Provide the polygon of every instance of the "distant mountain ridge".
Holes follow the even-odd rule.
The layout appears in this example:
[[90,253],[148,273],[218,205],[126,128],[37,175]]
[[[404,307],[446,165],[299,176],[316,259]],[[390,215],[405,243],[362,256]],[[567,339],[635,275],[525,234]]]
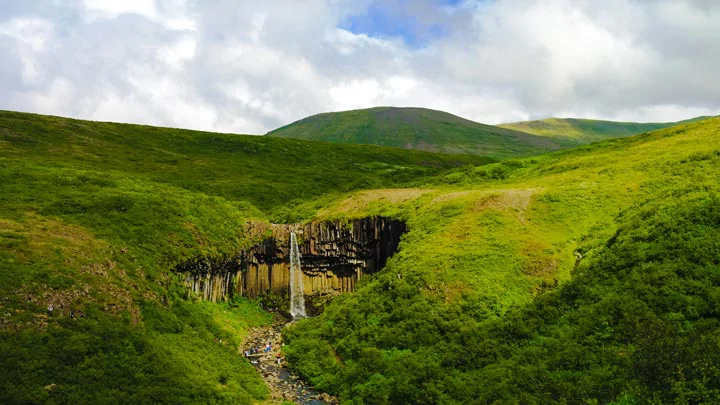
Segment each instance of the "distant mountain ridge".
[[587,143],[610,138],[625,137],[682,124],[690,123],[709,118],[709,116],[702,116],[676,122],[648,123],[625,122],[600,120],[569,118],[549,118],[545,119],[510,123],[498,125],[500,127],[553,138],[564,138],[574,140],[580,143]]
[[302,119],[268,133],[267,136],[339,143],[368,144],[446,153],[485,155],[499,157],[524,156],[561,149],[572,145],[562,139],[554,139],[511,129],[478,123],[445,112],[422,108],[377,107],[366,109],[338,112],[322,113]]
[[710,117],[698,117],[683,121],[659,123],[638,123],[569,118],[557,118],[501,124],[496,126],[479,123],[445,112],[423,108],[405,107],[377,107],[365,109],[323,113],[307,117],[269,132],[267,136],[329,142],[343,144],[366,144],[454,154],[472,154],[503,158],[533,155],[617,137],[625,137],[672,126],[702,120]]

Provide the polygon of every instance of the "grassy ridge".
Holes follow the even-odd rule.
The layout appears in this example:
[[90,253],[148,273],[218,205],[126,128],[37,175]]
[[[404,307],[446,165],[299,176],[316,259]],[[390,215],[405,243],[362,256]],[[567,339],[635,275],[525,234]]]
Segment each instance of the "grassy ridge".
[[469,156],[451,156],[359,145],[337,146],[309,142],[85,121],[0,111],[0,341],[4,377],[0,383],[0,403],[62,403],[248,403],[265,397],[267,390],[253,368],[238,355],[237,348],[247,329],[270,321],[255,303],[242,300],[222,305],[192,303],[186,300],[182,277],[170,271],[176,263],[191,257],[229,254],[251,242],[243,232],[248,219],[293,219],[305,213],[290,209],[295,203],[358,188],[399,185],[467,163],[483,163],[488,159]]
[[677,122],[659,123],[640,123],[568,118],[554,118],[497,125],[500,127],[548,137],[572,140],[580,144],[584,144],[616,137],[625,137],[655,130],[698,121],[709,118],[710,117],[698,117]]
[[[349,205],[343,200],[323,213],[329,217],[378,213],[406,218],[410,230],[385,270],[365,283],[356,293],[335,300],[321,317],[300,322],[288,334],[288,356],[295,368],[316,384],[337,393],[348,403],[483,403],[520,401],[530,403],[610,403],[671,403],[684,395],[717,400],[717,368],[707,369],[707,374],[687,372],[702,355],[704,345],[715,346],[718,325],[702,321],[713,314],[718,257],[714,244],[717,223],[714,219],[720,174],[720,118],[624,138],[530,159],[507,161],[483,167],[456,170],[400,198],[404,190],[387,190],[372,197],[361,195],[349,198],[363,203]],[[687,338],[692,345],[677,359],[683,370],[658,370],[648,355],[663,345],[681,345]],[[655,338],[620,321],[612,306],[621,302],[628,312],[632,306],[643,306],[634,322],[650,324]],[[677,314],[661,303],[670,291],[679,291],[673,302],[693,301],[694,309]],[[684,229],[694,237],[686,243],[666,236]],[[634,235],[631,243],[615,247],[618,231]],[[568,281],[587,268],[593,269],[593,277]],[[702,267],[682,267],[693,256],[702,261]],[[608,300],[585,310],[580,303],[595,302],[606,295]],[[542,299],[559,300],[562,306],[544,305]],[[673,325],[697,330],[692,337]],[[665,279],[677,286],[669,290],[661,286]],[[693,272],[689,279],[682,278],[685,270]],[[700,289],[704,298],[691,298]],[[617,282],[606,277],[617,272]],[[630,265],[634,273],[623,273]],[[656,376],[666,383],[652,382]]]
[[0,155],[6,159],[25,159],[44,164],[99,171],[114,171],[138,177],[150,182],[169,184],[186,189],[238,201],[246,201],[265,211],[287,204],[292,199],[306,200],[329,193],[404,184],[419,177],[432,175],[461,164],[489,162],[487,158],[459,155],[444,155],[359,145],[339,145],[264,137],[212,133],[124,124],[92,122],[13,112],[0,112]]
[[320,114],[306,118],[270,132],[267,136],[323,141],[344,144],[370,144],[436,152],[474,154],[495,157],[511,157],[541,153],[567,147],[566,142],[532,135],[526,133],[473,122],[444,112],[420,108],[404,108],[378,107],[368,109]]

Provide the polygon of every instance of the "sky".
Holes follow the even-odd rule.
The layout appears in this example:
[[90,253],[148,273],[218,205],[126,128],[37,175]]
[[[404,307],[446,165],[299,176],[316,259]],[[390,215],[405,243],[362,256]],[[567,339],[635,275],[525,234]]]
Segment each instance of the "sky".
[[553,117],[574,117],[662,123],[720,112],[720,0],[126,0],[0,0],[0,109],[41,113],[95,120],[126,122],[224,132],[260,134],[315,113],[379,106],[411,106],[433,108],[488,124]]

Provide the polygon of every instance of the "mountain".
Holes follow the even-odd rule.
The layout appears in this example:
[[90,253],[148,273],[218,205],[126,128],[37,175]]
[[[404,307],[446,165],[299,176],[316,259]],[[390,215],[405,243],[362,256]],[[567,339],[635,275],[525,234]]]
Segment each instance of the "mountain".
[[324,113],[305,118],[270,132],[266,135],[272,137],[291,138],[347,144],[368,144],[436,152],[472,154],[496,157],[510,157],[530,155],[561,149],[567,146],[567,142],[529,134],[515,130],[496,127],[471,121],[445,112],[421,108],[378,107],[374,108],[340,112]]
[[540,120],[517,122],[498,125],[500,127],[542,136],[561,139],[566,138],[581,144],[612,138],[630,136],[650,131],[698,121],[709,118],[706,115],[682,121],[662,123],[645,123],[623,122],[569,118],[551,118]]

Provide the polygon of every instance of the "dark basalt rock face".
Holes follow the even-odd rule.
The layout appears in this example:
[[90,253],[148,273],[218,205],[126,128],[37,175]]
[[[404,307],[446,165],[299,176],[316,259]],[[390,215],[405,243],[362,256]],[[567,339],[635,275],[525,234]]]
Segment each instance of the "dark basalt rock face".
[[271,235],[258,244],[231,257],[202,258],[182,263],[176,267],[176,271],[187,274],[186,282],[190,290],[204,300],[215,301],[229,299],[236,294],[254,298],[267,293],[285,295],[289,293],[289,240],[292,229],[296,232],[302,257],[303,285],[306,298],[353,291],[357,282],[363,275],[375,272],[383,268],[387,260],[397,249],[401,235],[407,231],[405,222],[381,217],[367,217],[346,222],[339,221],[314,222],[301,227],[285,225],[252,224],[248,231],[256,235]]

